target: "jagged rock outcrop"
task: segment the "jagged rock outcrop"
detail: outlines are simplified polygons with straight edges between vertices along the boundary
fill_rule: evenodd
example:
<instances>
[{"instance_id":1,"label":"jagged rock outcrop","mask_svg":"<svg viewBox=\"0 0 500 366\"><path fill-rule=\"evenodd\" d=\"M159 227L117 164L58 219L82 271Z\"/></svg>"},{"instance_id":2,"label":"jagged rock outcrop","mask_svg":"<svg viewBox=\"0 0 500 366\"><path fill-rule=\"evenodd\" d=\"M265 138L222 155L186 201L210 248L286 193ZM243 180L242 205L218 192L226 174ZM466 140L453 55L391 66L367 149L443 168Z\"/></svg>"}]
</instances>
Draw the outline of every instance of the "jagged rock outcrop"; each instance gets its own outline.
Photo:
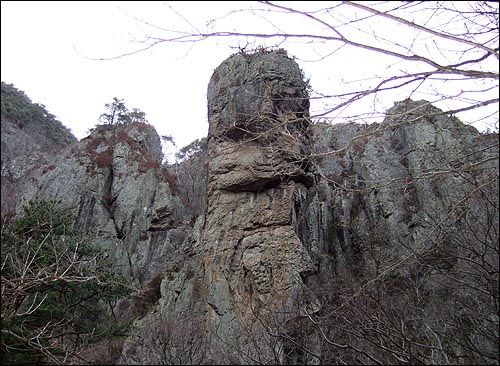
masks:
<instances>
[{"instance_id":1,"label":"jagged rock outcrop","mask_svg":"<svg viewBox=\"0 0 500 366\"><path fill-rule=\"evenodd\" d=\"M314 182L307 156L309 145L308 126L309 105L306 85L297 64L283 53L262 51L251 55L237 54L225 61L215 70L208 87L209 118L207 207L201 240L197 245L203 252L208 293L209 315L212 329L216 329L219 337L224 341L230 340L236 344L246 344L241 329L254 321L266 311L284 306L291 306L291 302L303 288L303 279L314 270L308 254L293 227L294 200L298 193ZM214 354L222 351L215 341L212 347Z\"/></svg>"},{"instance_id":2,"label":"jagged rock outcrop","mask_svg":"<svg viewBox=\"0 0 500 366\"><path fill-rule=\"evenodd\" d=\"M445 341L447 351L435 353L422 350L414 357L425 363L466 362L477 363L494 361L498 339L498 318L495 314L498 282L498 134L484 135L424 101L404 100L393 105L382 123L365 126L353 123L337 125L318 124L313 126L314 150L321 178L316 186L305 194L296 206L296 229L318 271L307 283L323 301L322 315L332 316L331 323L323 323L325 328L349 318L350 332L332 332L339 344L361 345L362 352L344 353L344 361L370 363L370 354L393 363L395 351L389 356L379 349L375 351L360 338L370 342L376 339L386 346L391 342L391 323L398 322L412 331L399 331L400 335L429 346ZM336 356L326 347L321 351L324 363L334 362ZM370 319L377 319L378 335L371 337ZM475 340L467 347L470 337L455 333L458 328L467 330ZM406 351L401 351L404 359L411 362L412 356ZM467 313L477 327L462 318ZM464 310L474 302L475 311ZM341 298L348 298L342 306L338 305ZM359 311L367 307L371 311Z\"/></svg>"},{"instance_id":3,"label":"jagged rock outcrop","mask_svg":"<svg viewBox=\"0 0 500 366\"><path fill-rule=\"evenodd\" d=\"M331 208L328 216L322 219L332 223L341 223L329 238L338 243L337 248L343 247L361 251L365 238L377 231L383 234L391 248L393 258L398 258L410 243L419 243L429 236L436 223L449 225L455 216L450 214L454 206L474 188L473 180L486 181L495 178L496 160L498 149L494 136L482 136L474 128L464 125L454 117L445 114L425 101L396 103L389 111L383 123L365 127L357 124L327 126L315 125L315 136L324 140L314 146L318 154L325 154L319 164L333 196L322 198L323 203ZM423 244L420 250L425 250L427 245ZM331 153L346 148L338 153Z\"/></svg>"},{"instance_id":4,"label":"jagged rock outcrop","mask_svg":"<svg viewBox=\"0 0 500 366\"><path fill-rule=\"evenodd\" d=\"M44 106L34 103L21 91L16 89L13 85L1 82L1 110L0 114L1 122L1 215L2 219L7 219L15 214L16 205L21 198L22 192L30 187L32 183L29 179L31 171L45 165L45 169L52 169L51 165L47 165L48 161L66 147L76 142L76 138L60 121L56 120L54 116L47 112Z\"/></svg>"},{"instance_id":5,"label":"jagged rock outcrop","mask_svg":"<svg viewBox=\"0 0 500 366\"><path fill-rule=\"evenodd\" d=\"M189 211L189 215L194 219L202 215L206 209L207 185L208 161L208 157L206 152L207 147L203 144L199 151L181 163L175 166L174 172L176 176L178 189L180 192L181 197L183 197L186 202L186 206Z\"/></svg>"},{"instance_id":6,"label":"jagged rock outcrop","mask_svg":"<svg viewBox=\"0 0 500 366\"><path fill-rule=\"evenodd\" d=\"M73 145L50 162L51 169L42 168L33 172L32 177L34 183L19 203L19 207L31 200L54 200L61 201L62 206L73 211L76 216L76 225L87 232L93 234L95 243L106 250L115 259L116 267L139 286L147 283L158 273L163 272L164 266L161 259L168 257L175 247L180 246L189 234L190 223L183 222L185 214L181 197L172 194L168 181L168 171L159 168L162 157L159 137L152 127L143 123L133 123L129 125L98 126L92 134Z\"/></svg>"},{"instance_id":7,"label":"jagged rock outcrop","mask_svg":"<svg viewBox=\"0 0 500 366\"><path fill-rule=\"evenodd\" d=\"M473 167L482 167L474 170L482 180L494 177L498 145L494 136L481 135L473 128L442 112L425 101L407 101L397 103L389 110L383 123L366 126L354 123L333 125L317 124L313 126L315 139L314 149L322 175L314 196L312 205L314 212L303 212L302 217L306 218L298 229L305 243L310 243L312 252L328 252L332 241L336 243L334 247L352 257L356 251L362 251L361 244L376 230L381 231L393 250L394 259L399 256L404 247L403 242L417 242L428 234L427 228L444 219L453 205L470 191L472 184L463 174ZM314 220L316 227L305 227ZM319 212L317 207L327 207ZM329 223L321 228L320 223Z\"/></svg>"},{"instance_id":8,"label":"jagged rock outcrop","mask_svg":"<svg viewBox=\"0 0 500 366\"><path fill-rule=\"evenodd\" d=\"M204 342L181 343L197 354L196 363L294 363L451 362L478 363L495 360L498 320L496 300L498 292L498 135L483 135L424 101L408 100L396 103L382 123L367 126L354 123L334 125L308 123L307 93L297 65L280 52L233 55L214 71L208 90L210 126L206 156L208 163L206 211L197 219L192 251L162 281L158 311L141 319L142 330L128 339L120 362L138 364L160 362L154 351L162 352L146 331L165 319L182 319L175 328L169 322L170 332L187 337L184 322L198 328ZM400 339L423 345L419 350L405 348ZM183 348L164 335L166 346ZM474 339L459 334L457 329L467 329ZM172 362L174 355L169 354L161 362Z\"/></svg>"},{"instance_id":9,"label":"jagged rock outcrop","mask_svg":"<svg viewBox=\"0 0 500 366\"><path fill-rule=\"evenodd\" d=\"M230 57L214 71L208 87L209 145L171 171L162 167L159 137L150 125L99 126L92 134L30 173L31 182L22 199L57 199L76 213L79 227L95 234L95 241L115 258L116 267L135 283L140 291L116 305L117 316L136 321L125 342L119 364L200 364L279 363L283 364L498 363L498 284L499 262L498 134L482 134L424 101L404 100L390 108L382 124L310 124L307 88L297 64L282 51L261 50L251 54L240 53Z\"/></svg>"}]
</instances>

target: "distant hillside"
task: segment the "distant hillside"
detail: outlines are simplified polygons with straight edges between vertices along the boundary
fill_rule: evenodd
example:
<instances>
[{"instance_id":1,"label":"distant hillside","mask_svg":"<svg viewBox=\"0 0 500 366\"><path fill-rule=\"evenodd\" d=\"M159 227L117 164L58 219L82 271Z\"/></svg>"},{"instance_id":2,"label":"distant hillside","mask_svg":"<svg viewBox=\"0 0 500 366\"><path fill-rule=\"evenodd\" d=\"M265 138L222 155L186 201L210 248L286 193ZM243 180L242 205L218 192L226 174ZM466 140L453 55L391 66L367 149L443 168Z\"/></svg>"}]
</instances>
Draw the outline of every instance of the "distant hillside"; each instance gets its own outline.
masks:
<instances>
[{"instance_id":1,"label":"distant hillside","mask_svg":"<svg viewBox=\"0 0 500 366\"><path fill-rule=\"evenodd\" d=\"M34 170L46 163L50 157L57 155L67 146L77 142L77 138L42 105L33 103L27 95L13 85L1 81L1 109L0 113L1 121L1 190L2 197L1 208L2 217L15 208L20 193L25 185L29 184L27 177Z\"/></svg>"},{"instance_id":2,"label":"distant hillside","mask_svg":"<svg viewBox=\"0 0 500 366\"><path fill-rule=\"evenodd\" d=\"M54 144L62 147L78 140L71 132L71 131L46 110L45 106L32 102L30 98L22 91L18 89L12 84L8 84L2 81L1 84L1 113L2 121L7 120L13 123L29 135L36 136L36 141L39 145L48 147Z\"/></svg>"},{"instance_id":3,"label":"distant hillside","mask_svg":"<svg viewBox=\"0 0 500 366\"><path fill-rule=\"evenodd\" d=\"M34 354L39 364L138 365L186 364L221 365L257 364L302 365L374 364L471 365L499 364L499 146L498 134L483 134L425 100L406 99L394 103L381 123L310 123L308 86L298 64L283 51L260 50L254 53L239 52L221 63L214 71L207 87L208 137L178 150L176 165L162 165L162 140L153 126L143 122L97 125L87 137L62 148L43 148L35 139L51 144L65 130L39 105L32 105L28 98L11 86L2 85L1 184L2 224L22 217L23 202L57 201L75 217L75 228L86 233L89 243L106 252L109 268L125 278L126 287L135 290L130 296L105 299L82 308L67 291L86 290L86 283L65 283L60 279L66 254L57 253L56 262L34 268L31 261L1 259L7 266L25 268L22 280L53 279L48 296L29 288L17 302L3 292L1 300L21 319L4 324L21 333L19 344L33 352L24 354L1 338L2 365ZM109 317L124 323L87 334L75 325L79 319L106 325L106 318L96 314L97 304L109 305ZM12 243L21 250L33 248L32 231L23 229L25 236ZM87 263L97 276L101 275L97 260ZM47 249L37 242L34 257ZM36 225L45 230L45 221ZM89 336L100 340L91 344Z\"/></svg>"}]
</instances>

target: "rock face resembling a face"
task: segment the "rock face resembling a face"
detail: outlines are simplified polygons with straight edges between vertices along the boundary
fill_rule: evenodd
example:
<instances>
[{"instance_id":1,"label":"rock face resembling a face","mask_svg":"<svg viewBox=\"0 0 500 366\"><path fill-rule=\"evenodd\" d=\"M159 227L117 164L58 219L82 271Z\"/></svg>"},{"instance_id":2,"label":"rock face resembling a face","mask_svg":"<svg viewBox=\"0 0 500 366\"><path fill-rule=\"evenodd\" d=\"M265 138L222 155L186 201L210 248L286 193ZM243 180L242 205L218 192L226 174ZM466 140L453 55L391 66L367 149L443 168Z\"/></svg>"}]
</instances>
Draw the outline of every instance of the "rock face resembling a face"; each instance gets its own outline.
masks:
<instances>
[{"instance_id":1,"label":"rock face resembling a face","mask_svg":"<svg viewBox=\"0 0 500 366\"><path fill-rule=\"evenodd\" d=\"M285 180L306 181L307 162L306 157L309 145L307 131L309 124L309 103L306 83L302 79L302 74L297 64L282 53L276 52L261 51L254 54L237 54L224 61L214 72L208 87L210 173L209 189L221 189L231 191L261 191L276 185Z\"/></svg>"},{"instance_id":2,"label":"rock face resembling a face","mask_svg":"<svg viewBox=\"0 0 500 366\"><path fill-rule=\"evenodd\" d=\"M208 144L209 159L208 170L208 198L202 242L205 255L205 270L209 289L208 302L217 306L219 312L212 312L212 321L222 338L237 339L244 337L237 330L255 321L251 312L260 307L259 315L287 304L303 287L304 274L314 271L312 263L293 226L294 200L311 180L307 158L308 146L309 104L306 85L297 64L280 52L259 51L254 54L237 54L224 61L214 72L208 87L209 129Z\"/></svg>"},{"instance_id":3,"label":"rock face resembling a face","mask_svg":"<svg viewBox=\"0 0 500 366\"><path fill-rule=\"evenodd\" d=\"M296 129L300 129L307 125L306 119L309 113L309 103L307 85L303 80L301 70L295 62L282 53L276 52L261 51L254 54L235 54L222 63L214 72L208 85L208 95L209 135L219 137L226 136L235 140L243 139L253 132L262 132L274 128L283 123L284 118L297 120L291 124Z\"/></svg>"}]
</instances>

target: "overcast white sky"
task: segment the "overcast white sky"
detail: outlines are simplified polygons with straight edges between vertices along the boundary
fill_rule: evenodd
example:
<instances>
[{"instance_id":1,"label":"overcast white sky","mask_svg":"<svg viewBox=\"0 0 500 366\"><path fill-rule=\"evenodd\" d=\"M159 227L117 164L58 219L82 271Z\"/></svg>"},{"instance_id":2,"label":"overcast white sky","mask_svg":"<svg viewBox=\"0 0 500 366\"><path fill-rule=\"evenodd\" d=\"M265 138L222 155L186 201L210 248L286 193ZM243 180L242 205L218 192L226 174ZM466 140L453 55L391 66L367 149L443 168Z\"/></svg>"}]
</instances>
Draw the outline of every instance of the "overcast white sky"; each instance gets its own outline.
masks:
<instances>
[{"instance_id":1,"label":"overcast white sky","mask_svg":"<svg viewBox=\"0 0 500 366\"><path fill-rule=\"evenodd\" d=\"M167 134L173 136L179 148L196 139L206 136L208 129L206 93L208 83L214 69L231 54L237 52L235 40L213 40L195 43L162 44L142 53L109 61L96 61L88 58L106 58L126 53L138 45L131 40L140 37L146 25L133 17L170 29L193 29L192 24L206 26L208 20L220 17L232 10L260 5L246 2L89 2L1 1L1 79L24 91L34 102L42 104L80 139L86 136L89 129L97 125L99 115L105 111L104 104L111 102L114 97L123 98L129 109L138 108L146 113L148 119L160 135ZM398 63L389 63L375 55L368 55L346 50L329 63L312 62L323 53L317 49L287 42L286 48L290 54L300 56L298 62L315 89L327 84L335 87L366 78L371 74L391 73ZM387 98L378 105L379 113L391 106L395 100L405 99L407 95L400 93ZM239 23L238 27L245 26L252 31L262 31L261 25L256 26L255 20L260 18L265 26L265 16L258 16L247 24ZM287 20L296 30L305 25L303 17L294 19L289 16ZM395 37L402 35L399 29L390 36ZM296 54L307 50L307 57ZM259 43L249 46L255 48ZM302 2L308 5L314 2Z\"/></svg>"},{"instance_id":2,"label":"overcast white sky","mask_svg":"<svg viewBox=\"0 0 500 366\"><path fill-rule=\"evenodd\" d=\"M124 98L128 109L140 108L159 134L172 134L180 148L195 139L206 136L208 128L206 98L206 88L213 71L230 54L230 50L222 47L205 50L196 47L184 57L187 49L184 45L178 49L159 47L144 53L111 61L94 61L84 57L105 57L117 55L129 46L135 29L135 22L123 12L123 5L118 2L42 2L1 1L1 81L13 84L28 95L34 102L44 104L49 112L53 114L80 139L86 136L88 130L96 125L99 115L105 111L104 104L111 102L113 97ZM130 8L136 4L124 4ZM141 3L146 8L148 3Z\"/></svg>"}]
</instances>

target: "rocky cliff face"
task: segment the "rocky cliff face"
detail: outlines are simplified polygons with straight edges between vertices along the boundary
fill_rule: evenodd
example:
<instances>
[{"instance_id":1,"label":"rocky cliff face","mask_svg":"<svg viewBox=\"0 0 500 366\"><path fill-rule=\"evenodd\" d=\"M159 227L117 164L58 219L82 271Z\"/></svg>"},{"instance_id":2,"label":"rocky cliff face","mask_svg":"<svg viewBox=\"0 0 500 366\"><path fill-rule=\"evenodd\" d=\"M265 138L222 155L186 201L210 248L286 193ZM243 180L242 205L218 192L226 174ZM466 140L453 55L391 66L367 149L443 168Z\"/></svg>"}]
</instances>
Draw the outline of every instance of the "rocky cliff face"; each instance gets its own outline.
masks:
<instances>
[{"instance_id":1,"label":"rocky cliff face","mask_svg":"<svg viewBox=\"0 0 500 366\"><path fill-rule=\"evenodd\" d=\"M207 207L202 235L198 245L203 252L208 290L207 300L211 325L223 339L231 339L238 344L246 344L240 330L244 326L252 327L247 324L261 308L278 309L283 303L287 304L301 292L304 285L303 278L314 270L309 254L295 231L293 224L294 201L299 194L313 184L314 177L310 170L308 154L310 148L308 132L308 100L306 86L297 65L283 54L271 52L248 55L241 54L233 56L215 70L208 87L209 115ZM213 350L220 353L220 348L211 345Z\"/></svg>"},{"instance_id":2,"label":"rocky cliff face","mask_svg":"<svg viewBox=\"0 0 500 366\"><path fill-rule=\"evenodd\" d=\"M32 103L30 99L21 91L9 84L1 82L1 109L0 113L1 121L1 194L2 198L1 207L1 214L2 218L14 216L16 206L24 190L30 188L29 176L31 171L47 164L49 160L64 148L77 140L70 131L41 105Z\"/></svg>"},{"instance_id":3,"label":"rocky cliff face","mask_svg":"<svg viewBox=\"0 0 500 366\"><path fill-rule=\"evenodd\" d=\"M367 239L375 234L383 236L386 245L391 247L391 258L398 258L408 249L425 251L443 225L454 225L456 218L455 206L462 200L468 200L472 189L481 189L481 182L496 184L497 143L495 135L481 135L474 129L463 124L454 117L446 115L425 101L407 101L397 103L388 112L384 122L367 126L352 124L327 125L317 124L312 127L315 138L314 153L317 157L321 178L312 193L302 201L298 210L304 220L298 220L298 230L304 243L309 243L311 252L328 253L331 242L336 244L332 248L337 260L344 263L362 260L370 260L363 255Z\"/></svg>"},{"instance_id":4,"label":"rocky cliff face","mask_svg":"<svg viewBox=\"0 0 500 366\"><path fill-rule=\"evenodd\" d=\"M168 255L172 247L180 246L187 234L184 228L184 206L179 196L173 195L168 183L169 173L159 167L162 157L159 137L151 126L141 123L135 123L125 126L100 126L94 130L92 134L69 147L60 155L52 159L49 166L34 170L31 176L32 184L19 203L19 207L31 200L54 200L61 201L63 207L72 210L76 215L76 223L78 227L93 234L95 243L106 250L114 257L117 268L134 283L139 286L143 285L164 269L160 260Z\"/></svg>"},{"instance_id":5,"label":"rocky cliff face","mask_svg":"<svg viewBox=\"0 0 500 366\"><path fill-rule=\"evenodd\" d=\"M95 242L114 256L116 265L139 289L138 294L117 304L117 315L135 319L135 325L124 345L119 362L125 364L271 363L275 364L404 363L498 363L498 134L483 135L424 101L397 101L382 123L365 126L354 123L334 125L309 123L307 88L297 65L283 51L233 55L215 70L208 87L209 146L176 168L177 175L161 166L159 135L146 124L97 128L89 137L67 148L64 153L32 173L33 183L23 193L23 199L58 199L77 214L79 226L94 234Z\"/></svg>"},{"instance_id":6,"label":"rocky cliff face","mask_svg":"<svg viewBox=\"0 0 500 366\"><path fill-rule=\"evenodd\" d=\"M497 302L498 294L498 135L483 135L424 101L407 100L394 104L383 123L366 126L353 123L340 125L308 124L307 92L296 65L283 54L262 52L252 55L236 54L214 71L209 86L209 131L206 211L202 215L193 254L186 270L181 269L163 281L160 313L143 318L147 330L161 317L184 319L201 330L205 341L194 342L201 363L306 363L481 362L495 359L498 330ZM137 337L129 338L121 362L169 362L168 358L148 358L154 347L136 344ZM457 329L468 329L476 341L460 336ZM466 310L474 302L480 311ZM408 339L421 346L404 346Z\"/></svg>"},{"instance_id":7,"label":"rocky cliff face","mask_svg":"<svg viewBox=\"0 0 500 366\"><path fill-rule=\"evenodd\" d=\"M498 342L497 290L498 278L498 135L483 135L424 101L406 101L395 103L382 123L368 126L353 124L328 126L320 124L313 126L314 148L321 177L317 185L305 194L297 205L296 229L303 244L307 247L317 271L308 284L322 300L322 313L332 317L323 323L338 342L337 350L343 345L360 346L360 350L344 353L346 359L353 363L371 363L375 359L388 363L396 363L399 351L407 362L441 363L484 362L497 362L494 343ZM377 340L386 346L400 337L434 347L440 342L446 343L441 352L433 353L420 349L412 356L401 343L384 351L366 343ZM472 336L457 335L457 329L467 330ZM338 357L332 355L329 362L338 362ZM467 346L471 336L476 339Z\"/></svg>"}]
</instances>

